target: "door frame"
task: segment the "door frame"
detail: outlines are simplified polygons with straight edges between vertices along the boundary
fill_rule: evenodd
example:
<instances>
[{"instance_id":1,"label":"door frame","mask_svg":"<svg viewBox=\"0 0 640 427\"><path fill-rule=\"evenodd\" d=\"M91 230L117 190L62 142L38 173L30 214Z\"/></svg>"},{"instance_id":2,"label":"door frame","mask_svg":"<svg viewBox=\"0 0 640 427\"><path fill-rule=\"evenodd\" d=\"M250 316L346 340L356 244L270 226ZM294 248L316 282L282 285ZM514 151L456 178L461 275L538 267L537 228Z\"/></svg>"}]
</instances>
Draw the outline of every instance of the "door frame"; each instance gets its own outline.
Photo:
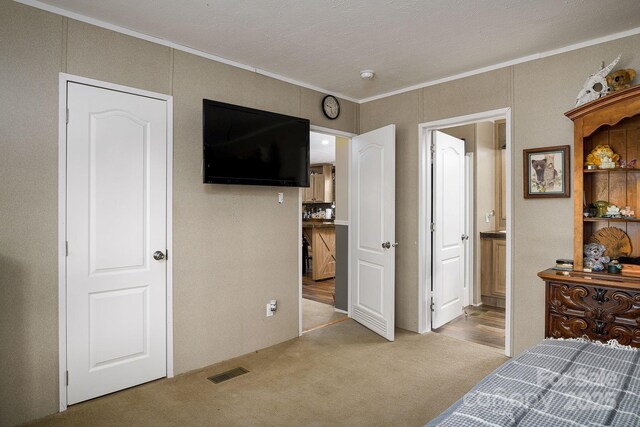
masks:
<instances>
[{"instance_id":1,"label":"door frame","mask_svg":"<svg viewBox=\"0 0 640 427\"><path fill-rule=\"evenodd\" d=\"M303 332L302 319L302 215L298 215L298 287L299 289L298 304L299 317L298 322L299 329L298 336L302 336ZM341 131L311 124L309 130L318 133L322 133L334 136L339 136L351 139L358 135L349 132ZM351 193L351 150L348 150L348 181L347 185L348 197ZM350 275L347 275L348 297L348 310L346 314L351 318L351 284ZM340 220L334 221L334 225L343 225L349 227L351 215L351 204L349 204L347 216L349 220ZM347 261L350 265L351 259L350 249L351 245L350 234L348 240L348 259ZM298 199L298 206L302 206L302 191L300 189Z\"/></svg>"},{"instance_id":2,"label":"door frame","mask_svg":"<svg viewBox=\"0 0 640 427\"><path fill-rule=\"evenodd\" d=\"M506 154L507 159L506 172L507 213L506 232L506 244L507 248L506 261L507 266L505 307L505 355L510 357L512 353L512 336L513 332L512 323L512 285L513 267L512 262L513 214L513 161L512 157L513 151L511 134L512 130L512 112L511 107L493 110L418 124L419 140L419 333L425 333L431 331L431 312L429 302L432 295L431 289L432 283L431 277L432 237L427 225L432 222L432 156L430 147L433 133L439 129L458 126L500 118L506 118L506 139L507 143Z\"/></svg>"},{"instance_id":3,"label":"door frame","mask_svg":"<svg viewBox=\"0 0 640 427\"><path fill-rule=\"evenodd\" d=\"M67 387L66 383L67 361L67 349L66 260L66 219L67 211L66 207L67 191L66 185L67 155L67 83L77 83L161 100L166 102L167 110L167 122L166 201L166 235L167 239L166 280L166 347L167 355L166 378L174 377L173 342L173 274L172 227L173 223L172 212L173 152L173 97L168 95L64 73L59 73L59 84L58 181L58 341L59 367L59 412L67 410Z\"/></svg>"}]
</instances>

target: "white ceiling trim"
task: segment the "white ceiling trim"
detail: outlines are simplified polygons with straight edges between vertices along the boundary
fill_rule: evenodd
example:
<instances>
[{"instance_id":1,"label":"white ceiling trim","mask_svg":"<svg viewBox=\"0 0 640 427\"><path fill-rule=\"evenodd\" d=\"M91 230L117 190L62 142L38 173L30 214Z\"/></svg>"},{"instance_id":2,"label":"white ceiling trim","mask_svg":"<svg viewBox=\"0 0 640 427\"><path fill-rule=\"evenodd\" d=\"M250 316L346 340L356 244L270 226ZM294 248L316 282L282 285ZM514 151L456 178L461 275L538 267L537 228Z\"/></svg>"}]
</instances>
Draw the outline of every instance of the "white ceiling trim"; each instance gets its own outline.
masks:
<instances>
[{"instance_id":1,"label":"white ceiling trim","mask_svg":"<svg viewBox=\"0 0 640 427\"><path fill-rule=\"evenodd\" d=\"M561 48L527 56L481 68L454 75L440 79L429 81L397 90L361 99L357 99L284 76L211 54L160 38L142 33L112 24L41 2L37 0L13 0L19 3L40 9L120 33L162 45L252 72L309 89L331 95L360 104L419 89L511 66L547 57L603 43L635 35L640 34L640 27L590 40L566 46Z\"/></svg>"},{"instance_id":2,"label":"white ceiling trim","mask_svg":"<svg viewBox=\"0 0 640 427\"><path fill-rule=\"evenodd\" d=\"M415 90L479 74L535 60L560 54L603 43L635 35L640 34L640 26L629 30L579 43L574 44L553 50L543 52L481 68L439 79L422 83L401 89L358 100L360 104Z\"/></svg>"},{"instance_id":3,"label":"white ceiling trim","mask_svg":"<svg viewBox=\"0 0 640 427\"><path fill-rule=\"evenodd\" d=\"M148 41L182 51L252 72L309 89L338 97L352 102L359 103L357 99L303 82L245 64L214 55L173 42L116 25L73 12L35 0L14 0L15 2L36 8L110 30L130 36Z\"/></svg>"}]
</instances>

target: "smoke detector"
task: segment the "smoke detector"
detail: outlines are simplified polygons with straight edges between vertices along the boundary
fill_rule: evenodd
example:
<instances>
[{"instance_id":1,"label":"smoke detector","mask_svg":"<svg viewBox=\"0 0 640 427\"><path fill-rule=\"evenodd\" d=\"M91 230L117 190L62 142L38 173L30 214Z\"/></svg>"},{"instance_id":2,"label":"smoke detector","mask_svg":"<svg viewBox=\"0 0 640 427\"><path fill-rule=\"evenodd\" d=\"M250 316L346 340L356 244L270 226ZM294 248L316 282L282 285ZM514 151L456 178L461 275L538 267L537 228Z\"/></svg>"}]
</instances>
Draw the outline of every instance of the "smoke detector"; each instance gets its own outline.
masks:
<instances>
[{"instance_id":1,"label":"smoke detector","mask_svg":"<svg viewBox=\"0 0 640 427\"><path fill-rule=\"evenodd\" d=\"M366 80L370 80L374 78L375 74L374 70L367 69L360 72L360 75L362 79Z\"/></svg>"}]
</instances>

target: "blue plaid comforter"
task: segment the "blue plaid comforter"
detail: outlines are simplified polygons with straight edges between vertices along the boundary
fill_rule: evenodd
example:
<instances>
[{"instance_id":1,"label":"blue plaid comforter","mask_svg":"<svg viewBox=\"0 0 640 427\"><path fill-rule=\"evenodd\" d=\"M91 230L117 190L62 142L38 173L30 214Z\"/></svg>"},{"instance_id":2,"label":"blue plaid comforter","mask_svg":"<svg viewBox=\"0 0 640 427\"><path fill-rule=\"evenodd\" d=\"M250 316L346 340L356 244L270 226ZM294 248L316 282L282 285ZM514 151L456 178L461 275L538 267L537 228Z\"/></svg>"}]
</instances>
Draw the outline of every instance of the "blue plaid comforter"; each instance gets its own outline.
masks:
<instances>
[{"instance_id":1,"label":"blue plaid comforter","mask_svg":"<svg viewBox=\"0 0 640 427\"><path fill-rule=\"evenodd\" d=\"M640 350L614 345L599 344L580 340L557 340L547 339L521 355L504 364L487 377L442 415L429 423L428 426L534 426L538 427L583 426L640 426Z\"/></svg>"}]
</instances>

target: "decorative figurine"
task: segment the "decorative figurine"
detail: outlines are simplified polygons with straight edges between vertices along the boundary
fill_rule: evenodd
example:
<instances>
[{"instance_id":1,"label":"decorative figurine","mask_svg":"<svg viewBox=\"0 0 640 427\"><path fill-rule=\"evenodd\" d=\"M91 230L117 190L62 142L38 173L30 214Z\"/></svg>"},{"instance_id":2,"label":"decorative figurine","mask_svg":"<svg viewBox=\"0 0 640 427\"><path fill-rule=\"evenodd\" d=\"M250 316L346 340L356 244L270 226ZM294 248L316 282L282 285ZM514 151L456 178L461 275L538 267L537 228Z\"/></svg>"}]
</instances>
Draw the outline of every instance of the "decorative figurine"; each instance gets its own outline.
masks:
<instances>
[{"instance_id":1,"label":"decorative figurine","mask_svg":"<svg viewBox=\"0 0 640 427\"><path fill-rule=\"evenodd\" d=\"M633 69L624 69L613 72L606 76L606 80L610 90L610 92L613 92L629 88L633 79L634 79L636 75L636 71Z\"/></svg>"},{"instance_id":2,"label":"decorative figurine","mask_svg":"<svg viewBox=\"0 0 640 427\"><path fill-rule=\"evenodd\" d=\"M619 218L621 217L620 208L615 205L611 204L613 205L609 205L606 209L606 214L605 216L609 218Z\"/></svg>"},{"instance_id":3,"label":"decorative figurine","mask_svg":"<svg viewBox=\"0 0 640 427\"><path fill-rule=\"evenodd\" d=\"M622 168L635 169L636 167L636 159L630 160L632 161L627 162L621 159L620 159L618 163L619 163L619 167Z\"/></svg>"},{"instance_id":4,"label":"decorative figurine","mask_svg":"<svg viewBox=\"0 0 640 427\"><path fill-rule=\"evenodd\" d=\"M610 258L607 256L603 256L605 250L605 246L600 244L594 243L590 243L584 246L584 253L583 266L590 269L595 272L604 270L604 264L609 262Z\"/></svg>"},{"instance_id":5,"label":"decorative figurine","mask_svg":"<svg viewBox=\"0 0 640 427\"><path fill-rule=\"evenodd\" d=\"M629 207L631 206L625 206L621 211L620 209L620 214L625 218L633 218L635 214L635 212Z\"/></svg>"},{"instance_id":6,"label":"decorative figurine","mask_svg":"<svg viewBox=\"0 0 640 427\"><path fill-rule=\"evenodd\" d=\"M595 100L608 94L609 88L605 77L609 74L622 56L620 54L609 66L605 67L603 61L602 69L589 77L585 82L582 90L578 93L575 106L579 106L591 101Z\"/></svg>"},{"instance_id":7,"label":"decorative figurine","mask_svg":"<svg viewBox=\"0 0 640 427\"><path fill-rule=\"evenodd\" d=\"M595 165L601 169L611 169L615 168L615 162L618 162L620 160L620 156L614 152L609 145L597 145L587 157L585 161L585 165Z\"/></svg>"}]
</instances>

